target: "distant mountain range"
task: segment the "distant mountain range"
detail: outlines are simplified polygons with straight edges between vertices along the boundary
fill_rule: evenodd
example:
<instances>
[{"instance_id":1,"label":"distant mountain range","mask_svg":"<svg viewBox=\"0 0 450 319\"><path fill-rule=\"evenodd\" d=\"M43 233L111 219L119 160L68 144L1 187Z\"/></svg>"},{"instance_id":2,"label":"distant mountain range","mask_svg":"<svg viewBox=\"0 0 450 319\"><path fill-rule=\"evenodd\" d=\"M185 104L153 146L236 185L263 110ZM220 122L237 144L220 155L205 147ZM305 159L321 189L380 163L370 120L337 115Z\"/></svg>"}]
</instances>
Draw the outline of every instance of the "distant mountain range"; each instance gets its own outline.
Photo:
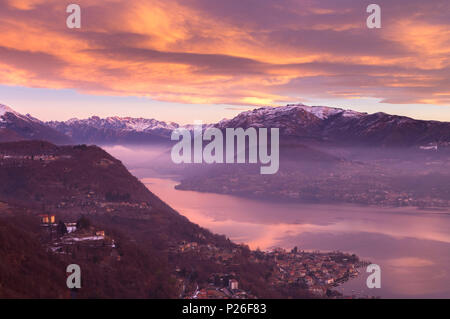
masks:
<instances>
[{"instance_id":1,"label":"distant mountain range","mask_svg":"<svg viewBox=\"0 0 450 319\"><path fill-rule=\"evenodd\" d=\"M335 145L372 146L392 146L401 147L416 146L431 143L450 141L450 122L444 122L417 120L402 116L391 115L381 112L370 114L336 108L321 106L308 106L300 104L281 107L265 107L241 113L231 120L224 120L218 123L217 127L221 128L240 127L244 128L253 127L278 127L282 136L291 138L301 142L324 142Z\"/></svg>"},{"instance_id":2,"label":"distant mountain range","mask_svg":"<svg viewBox=\"0 0 450 319\"><path fill-rule=\"evenodd\" d=\"M255 127L280 128L281 136L302 143L324 143L334 145L385 146L405 147L425 145L432 143L450 143L450 122L445 122L418 120L402 116L392 115L380 112L371 114L323 106L308 106L300 104L278 107L265 107L243 112L232 119L226 119L211 125L222 129L242 127L242 128ZM122 117L109 117L104 119L94 116L87 119L71 119L67 121L58 121L44 122L37 119L28 114L24 115L18 113L6 106L0 104L0 141L6 141L40 139L45 140L58 144L81 143L107 144L122 143L162 143L169 142L170 135L173 130L180 127L178 123L160 121L153 119Z\"/></svg>"},{"instance_id":3,"label":"distant mountain range","mask_svg":"<svg viewBox=\"0 0 450 319\"><path fill-rule=\"evenodd\" d=\"M73 119L63 122L52 121L45 123L51 128L69 137L74 141L80 143L97 143L101 144L108 143L137 143L160 142L167 142L173 130L180 126L174 122L168 123L152 119L124 117L109 117L104 119L94 116L87 119L81 120L77 119Z\"/></svg>"},{"instance_id":4,"label":"distant mountain range","mask_svg":"<svg viewBox=\"0 0 450 319\"><path fill-rule=\"evenodd\" d=\"M0 105L0 142L4 142L24 140L45 140L60 144L67 144L71 143L71 139L66 135L55 130L43 122L35 118L28 114L27 115L23 115L4 105Z\"/></svg>"}]
</instances>

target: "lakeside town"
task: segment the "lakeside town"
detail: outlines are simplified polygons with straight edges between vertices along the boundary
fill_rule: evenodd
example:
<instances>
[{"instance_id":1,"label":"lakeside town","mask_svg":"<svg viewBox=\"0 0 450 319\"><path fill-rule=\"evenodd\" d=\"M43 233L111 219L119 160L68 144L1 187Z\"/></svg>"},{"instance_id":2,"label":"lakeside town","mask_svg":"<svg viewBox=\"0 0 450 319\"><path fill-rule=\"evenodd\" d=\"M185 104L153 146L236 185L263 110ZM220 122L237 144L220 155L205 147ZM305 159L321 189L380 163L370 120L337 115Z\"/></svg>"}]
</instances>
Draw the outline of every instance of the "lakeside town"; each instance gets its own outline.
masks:
<instances>
[{"instance_id":1,"label":"lakeside town","mask_svg":"<svg viewBox=\"0 0 450 319\"><path fill-rule=\"evenodd\" d=\"M207 260L217 265L217 269L230 269L230 272L212 272L205 283L198 282L186 269L176 266L173 273L174 278L178 281L180 292L179 297L185 299L255 299L259 298L252 291L248 291L239 284L243 276L232 269L238 258L245 255L252 264L270 264L272 270L267 279L267 285L274 288L292 288L303 289L316 298L340 298L345 297L333 289L341 284L359 275L358 268L368 265L368 261L360 261L357 256L340 252L310 252L299 250L296 246L291 250L276 248L269 251L249 250L247 246L237 245L229 249L209 244L182 241L177 245L172 245L169 250L170 254L179 256L195 255L198 260ZM77 256L77 258L94 258L98 263L107 264L112 261L120 262L121 258L120 254L116 248L115 240L106 234L104 230L99 230L92 226L87 218L82 217L75 222L67 222L57 221L55 215L49 214L39 215L45 245L50 252L63 256Z\"/></svg>"},{"instance_id":2,"label":"lakeside town","mask_svg":"<svg viewBox=\"0 0 450 319\"><path fill-rule=\"evenodd\" d=\"M360 260L356 255L343 253L338 251L330 252L310 252L299 250L296 246L291 250L276 248L266 252L258 250L252 251L245 246L240 246L230 249L221 249L211 244L203 245L196 242L182 242L176 247L172 247L171 253L194 254L201 259L213 261L217 264L231 269L236 258L244 254L249 254L249 260L254 263L267 263L272 265L272 272L267 278L267 286L283 288L300 288L306 290L314 297L333 297L338 298L343 296L333 289L346 281L356 277L359 273L358 268L367 266L370 262ZM189 282L189 276L177 266L177 277L182 287L181 298L196 299L247 299L258 298L250 292L239 288L239 275L232 271L228 273L211 273L207 284L200 285L196 282Z\"/></svg>"},{"instance_id":3,"label":"lakeside town","mask_svg":"<svg viewBox=\"0 0 450 319\"><path fill-rule=\"evenodd\" d=\"M244 169L202 178L185 178L175 188L179 190L187 190L231 195L258 199L310 203L344 203L384 207L410 207L443 209L450 207L447 191L444 187L434 187L433 192L425 188L415 189L409 182L412 173L406 171L402 173L400 169L395 172L391 171L381 162L369 168L357 163L341 162L338 169L331 171L321 171L316 174L312 174L307 170L280 170L275 177L249 173ZM423 162L422 174L418 174L418 178L423 178L423 183L428 183L431 177L436 179L440 171L450 169L448 160L437 159ZM405 167L411 163L404 163Z\"/></svg>"},{"instance_id":4,"label":"lakeside town","mask_svg":"<svg viewBox=\"0 0 450 319\"><path fill-rule=\"evenodd\" d=\"M333 288L359 275L358 268L368 265L368 261L360 261L357 256L340 252L311 252L299 250L296 246L290 250L275 248L269 251L250 250L244 245L235 245L230 248L218 247L211 243L205 244L183 241L175 245L170 245L169 254L179 257L195 256L198 261L206 260L215 264L219 270L229 269L229 272L213 272L207 275L208 281L202 283L195 279L190 272L176 265L173 274L179 284L180 293L179 297L185 299L254 299L259 298L252 291L248 291L239 284L243 276L232 268L244 254L251 264L267 264L271 266L272 271L267 277L267 285L274 288L292 288L303 289L315 297L322 298L339 298L344 297ZM104 230L100 230L91 225L89 220L83 216L75 222L67 222L57 221L54 214L39 214L40 222L45 245L50 252L63 256L77 256L77 258L93 258L99 263L106 264L112 261L120 262L121 258L120 254L116 248L115 240L106 234Z\"/></svg>"}]
</instances>

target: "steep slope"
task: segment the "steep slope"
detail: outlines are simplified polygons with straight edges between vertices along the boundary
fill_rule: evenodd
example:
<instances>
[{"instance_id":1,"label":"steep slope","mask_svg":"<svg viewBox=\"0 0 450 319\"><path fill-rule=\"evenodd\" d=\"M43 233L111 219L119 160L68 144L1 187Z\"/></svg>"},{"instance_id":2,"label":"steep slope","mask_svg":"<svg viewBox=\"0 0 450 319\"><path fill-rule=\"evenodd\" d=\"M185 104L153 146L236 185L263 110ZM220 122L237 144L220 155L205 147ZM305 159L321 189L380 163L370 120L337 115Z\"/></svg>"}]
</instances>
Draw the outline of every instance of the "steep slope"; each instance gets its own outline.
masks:
<instances>
[{"instance_id":1,"label":"steep slope","mask_svg":"<svg viewBox=\"0 0 450 319\"><path fill-rule=\"evenodd\" d=\"M78 264L82 270L82 288L77 291L76 298L176 298L176 294L165 259L164 253L153 250L148 253L148 247L144 250L116 231L107 228L107 233L113 235L116 242L119 247L117 253L121 256L120 260L109 257L108 248L98 247L93 250L87 245L74 247L71 253L55 254L47 249L48 234L39 224L39 219L31 214L25 209L20 207L0 205L0 272L0 298L71 298L71 293L66 284L66 268L68 264Z\"/></svg>"},{"instance_id":2,"label":"steep slope","mask_svg":"<svg viewBox=\"0 0 450 319\"><path fill-rule=\"evenodd\" d=\"M48 126L43 122L35 118L28 114L27 115L23 115L4 105L0 105L0 141L34 140L46 140L58 144L68 144L72 141L67 136L55 130Z\"/></svg>"},{"instance_id":3,"label":"steep slope","mask_svg":"<svg viewBox=\"0 0 450 319\"><path fill-rule=\"evenodd\" d=\"M139 180L130 174L120 161L114 158L97 146L57 146L48 142L30 141L17 142L0 144L0 200L12 204L25 206L40 211L47 210L72 219L83 214L88 214L96 218L123 220L123 226L130 224L130 231L135 227L146 227L145 232L150 234L154 244L158 242L164 245L181 240L190 240L199 236L211 239L215 238L210 233L191 223L185 218L172 209L146 188Z\"/></svg>"}]
</instances>

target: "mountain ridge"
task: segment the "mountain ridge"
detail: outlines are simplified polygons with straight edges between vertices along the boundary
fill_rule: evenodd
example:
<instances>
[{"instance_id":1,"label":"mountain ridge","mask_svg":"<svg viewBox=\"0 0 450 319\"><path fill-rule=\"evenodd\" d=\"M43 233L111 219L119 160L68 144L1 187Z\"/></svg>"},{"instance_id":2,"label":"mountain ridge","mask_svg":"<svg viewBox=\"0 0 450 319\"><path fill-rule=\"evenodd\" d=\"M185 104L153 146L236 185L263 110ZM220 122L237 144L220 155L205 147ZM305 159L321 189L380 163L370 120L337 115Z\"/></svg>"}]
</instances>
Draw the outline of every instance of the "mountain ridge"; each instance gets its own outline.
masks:
<instances>
[{"instance_id":1,"label":"mountain ridge","mask_svg":"<svg viewBox=\"0 0 450 319\"><path fill-rule=\"evenodd\" d=\"M71 139L67 136L50 127L46 124L38 119L33 117L29 114L23 115L15 111L6 105L0 104L0 142L9 142L21 140L47 140L57 144L68 144L72 143Z\"/></svg>"},{"instance_id":2,"label":"mountain ridge","mask_svg":"<svg viewBox=\"0 0 450 319\"><path fill-rule=\"evenodd\" d=\"M204 125L204 127L216 127L220 129L241 127L245 129L251 127L280 128L281 136L296 139L300 142L321 142L350 145L385 146L417 146L439 142L450 143L450 122L419 120L404 116L395 115L379 112L370 114L347 109L324 106L309 106L302 104L289 104L285 106L273 107L263 107L243 112L230 119L224 119L216 123ZM173 130L182 127L191 129L192 125L180 125L172 122L168 123L153 119L109 117L104 119L97 117L92 117L85 120L73 119L63 122L49 122L48 125L64 134L76 138L78 142L96 142L100 141L115 142L137 142L158 140L167 142ZM136 130L135 123L141 124Z\"/></svg>"},{"instance_id":3,"label":"mountain ridge","mask_svg":"<svg viewBox=\"0 0 450 319\"><path fill-rule=\"evenodd\" d=\"M289 104L285 106L273 107L268 106L242 112L230 119L224 119L216 123L204 125L204 127L216 127L223 130L227 128L243 128L256 127L279 128L282 137L293 139L301 143L324 143L329 144L386 147L416 147L433 143L450 144L450 122L444 122L432 120L419 120L404 116L395 115L379 112L370 114L342 108L323 106L310 106L302 104ZM53 121L43 122L29 115L23 115L6 106L0 105L0 129L9 129L0 133L0 141L7 141L15 140L19 137L23 139L39 139L48 140L57 144L74 143L112 144L129 143L170 143L170 136L172 131L181 127L192 129L192 125L180 125L174 122L167 122L154 119L112 116L105 118L94 116L84 119L73 118L66 121Z\"/></svg>"},{"instance_id":4,"label":"mountain ridge","mask_svg":"<svg viewBox=\"0 0 450 319\"><path fill-rule=\"evenodd\" d=\"M45 123L50 127L68 136L77 142L107 143L124 142L135 142L139 143L144 141L161 142L169 138L172 131L179 127L178 123L170 122L168 123L154 119L137 118L127 117L108 117L103 119L97 116L93 116L87 119L81 119L73 118L65 122L53 121Z\"/></svg>"},{"instance_id":5,"label":"mountain ridge","mask_svg":"<svg viewBox=\"0 0 450 319\"><path fill-rule=\"evenodd\" d=\"M390 146L416 146L436 142L450 143L450 122L429 121L412 119L408 117L388 114L381 112L371 114L336 108L320 106L307 106L303 104L295 104L277 108L265 107L243 112L232 119L221 121L215 126L222 129L230 127L236 128L261 127L278 127L282 136L299 140L303 142L323 142L341 145Z\"/></svg>"}]
</instances>

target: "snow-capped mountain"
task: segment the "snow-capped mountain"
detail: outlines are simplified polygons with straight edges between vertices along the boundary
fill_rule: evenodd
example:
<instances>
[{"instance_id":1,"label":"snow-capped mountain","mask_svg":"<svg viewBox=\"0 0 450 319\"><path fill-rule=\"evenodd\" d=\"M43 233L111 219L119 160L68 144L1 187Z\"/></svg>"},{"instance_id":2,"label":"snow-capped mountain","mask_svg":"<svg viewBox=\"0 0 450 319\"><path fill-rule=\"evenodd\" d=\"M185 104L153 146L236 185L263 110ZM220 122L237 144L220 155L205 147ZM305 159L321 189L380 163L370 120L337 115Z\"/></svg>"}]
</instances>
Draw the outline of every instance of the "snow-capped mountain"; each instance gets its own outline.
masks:
<instances>
[{"instance_id":1,"label":"snow-capped mountain","mask_svg":"<svg viewBox=\"0 0 450 319\"><path fill-rule=\"evenodd\" d=\"M230 128L243 128L254 127L279 128L282 137L302 143L312 142L317 143L325 142L330 145L391 146L419 146L437 142L450 144L450 122L416 120L411 118L381 113L368 114L351 110L324 106L309 106L302 104L293 104L279 107L265 107L243 112L231 119L225 119L215 124L204 125L203 128L214 126L221 129ZM177 123L160 121L153 119L122 117L112 117L102 118L95 116L85 119L73 119L63 122L54 121L45 123L29 115L23 115L4 105L0 105L0 141L23 139L43 139L56 143L95 143L99 144L112 143L165 143L170 142L170 136L172 131L180 127ZM192 125L184 125L188 129L192 129Z\"/></svg>"},{"instance_id":2,"label":"snow-capped mountain","mask_svg":"<svg viewBox=\"0 0 450 319\"><path fill-rule=\"evenodd\" d=\"M164 141L170 140L170 133L180 125L172 122L168 123L152 119L124 117L110 117L102 119L96 115L87 119L78 119L74 118L64 122L56 122L58 121L47 122L47 125L72 138L74 141L82 143L134 143Z\"/></svg>"},{"instance_id":3,"label":"snow-capped mountain","mask_svg":"<svg viewBox=\"0 0 450 319\"><path fill-rule=\"evenodd\" d=\"M8 106L1 104L0 105L0 123L6 123L7 117L4 116L8 114L7 113L11 114L15 117L22 120L31 122L42 123L41 121L33 117L29 114L23 115L15 111L11 108Z\"/></svg>"},{"instance_id":4,"label":"snow-capped mountain","mask_svg":"<svg viewBox=\"0 0 450 319\"><path fill-rule=\"evenodd\" d=\"M1 117L7 113L7 112L12 113L17 113L9 107L5 105L0 104L0 117Z\"/></svg>"},{"instance_id":5,"label":"snow-capped mountain","mask_svg":"<svg viewBox=\"0 0 450 319\"><path fill-rule=\"evenodd\" d=\"M22 140L46 140L58 144L67 144L71 143L70 138L49 127L43 122L33 117L29 114L24 115L17 112L5 105L0 104L0 141L4 142Z\"/></svg>"},{"instance_id":6,"label":"snow-capped mountain","mask_svg":"<svg viewBox=\"0 0 450 319\"><path fill-rule=\"evenodd\" d=\"M450 143L450 122L444 122L417 120L402 116L391 115L381 112L370 114L337 108L322 106L309 106L300 104L277 107L264 107L241 113L231 120L223 120L215 125L222 129L229 127L241 128L256 127L279 128L282 136L296 139L302 142L312 141L317 142L327 142L338 145L383 146L414 146L437 142Z\"/></svg>"},{"instance_id":7,"label":"snow-capped mountain","mask_svg":"<svg viewBox=\"0 0 450 319\"><path fill-rule=\"evenodd\" d=\"M69 120L65 123L71 126L79 126L83 125L90 126L94 126L100 128L108 129L108 128L121 130L143 132L148 132L158 130L172 131L180 126L176 123L172 122L168 123L160 121L153 119L137 118L125 117L110 117L102 119L97 116L94 116L84 120L80 120L75 118ZM55 122L49 122L52 123L57 123Z\"/></svg>"},{"instance_id":8,"label":"snow-capped mountain","mask_svg":"<svg viewBox=\"0 0 450 319\"><path fill-rule=\"evenodd\" d=\"M241 113L236 117L232 120L246 118L252 122L257 123L262 120L266 123L269 121L274 120L276 121L285 116L291 114L296 113L300 110L304 111L304 112L323 120L336 115L342 115L346 117L360 117L368 113L362 113L351 110L345 110L340 108L336 108L324 106L309 106L302 104L289 104L285 106L275 107L264 107Z\"/></svg>"}]
</instances>

